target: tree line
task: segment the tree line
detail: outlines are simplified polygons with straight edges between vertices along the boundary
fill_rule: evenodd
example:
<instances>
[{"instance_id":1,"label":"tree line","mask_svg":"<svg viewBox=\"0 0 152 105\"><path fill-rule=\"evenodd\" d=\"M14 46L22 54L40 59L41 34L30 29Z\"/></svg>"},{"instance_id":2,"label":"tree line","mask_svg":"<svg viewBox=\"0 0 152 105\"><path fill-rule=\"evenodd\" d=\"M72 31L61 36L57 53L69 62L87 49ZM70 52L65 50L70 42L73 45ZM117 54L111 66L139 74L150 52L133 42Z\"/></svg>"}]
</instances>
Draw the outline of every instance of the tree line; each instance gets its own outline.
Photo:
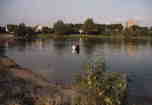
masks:
<instances>
[{"instance_id":1,"label":"tree line","mask_svg":"<svg viewBox=\"0 0 152 105\"><path fill-rule=\"evenodd\" d=\"M134 36L132 37L143 36L152 36L152 26L151 28L147 27L145 27L137 25L133 25L129 27L125 27L121 24L98 24L93 21L93 19L89 18L82 24L66 24L61 20L57 21L54 25L53 30L54 28L54 33L61 35L68 34L79 34L96 35L109 35L118 36L122 35L127 37L131 37Z\"/></svg>"},{"instance_id":2,"label":"tree line","mask_svg":"<svg viewBox=\"0 0 152 105\"><path fill-rule=\"evenodd\" d=\"M4 26L0 26L0 33L5 33L6 31L5 27Z\"/></svg>"},{"instance_id":3,"label":"tree line","mask_svg":"<svg viewBox=\"0 0 152 105\"><path fill-rule=\"evenodd\" d=\"M125 27L121 24L98 24L93 21L93 19L89 18L85 20L83 24L69 24L65 23L61 20L59 20L56 22L54 24L52 28L48 27L41 27L41 29L38 29L38 26L33 27L27 26L23 23L19 24L20 25L8 24L7 27L8 32L13 33L16 35L16 36L29 38L34 37L38 34L41 33L50 33L56 35L68 35L75 34L98 35L104 35L111 36L109 35L118 36L134 37L143 36L152 36L152 26L151 28L147 27L143 27L138 25L133 25L130 27ZM0 32L5 32L5 31L4 27L0 27Z\"/></svg>"}]
</instances>

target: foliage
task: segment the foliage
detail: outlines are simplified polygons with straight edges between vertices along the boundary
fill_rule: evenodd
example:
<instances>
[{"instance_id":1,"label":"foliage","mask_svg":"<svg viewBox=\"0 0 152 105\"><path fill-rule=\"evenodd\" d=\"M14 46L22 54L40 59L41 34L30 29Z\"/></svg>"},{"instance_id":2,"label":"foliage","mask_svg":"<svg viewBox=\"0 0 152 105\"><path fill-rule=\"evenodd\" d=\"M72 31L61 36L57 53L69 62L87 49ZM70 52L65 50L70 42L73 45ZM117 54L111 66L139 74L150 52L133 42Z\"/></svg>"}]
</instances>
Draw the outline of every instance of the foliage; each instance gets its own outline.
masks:
<instances>
[{"instance_id":1,"label":"foliage","mask_svg":"<svg viewBox=\"0 0 152 105\"><path fill-rule=\"evenodd\" d=\"M56 34L66 34L66 26L62 20L57 21L54 25L54 30Z\"/></svg>"},{"instance_id":2,"label":"foliage","mask_svg":"<svg viewBox=\"0 0 152 105\"><path fill-rule=\"evenodd\" d=\"M66 32L64 33L69 34L75 33L74 25L72 24L66 24L65 27L66 25L65 30Z\"/></svg>"},{"instance_id":3,"label":"foliage","mask_svg":"<svg viewBox=\"0 0 152 105\"><path fill-rule=\"evenodd\" d=\"M105 24L96 24L96 28L98 29L98 33L101 34L107 34L106 31L107 28Z\"/></svg>"},{"instance_id":4,"label":"foliage","mask_svg":"<svg viewBox=\"0 0 152 105\"><path fill-rule=\"evenodd\" d=\"M16 31L15 34L16 36L24 38L33 38L34 34L35 34L34 29L31 27L27 27L24 23L20 23L22 24L18 24L20 25L18 26Z\"/></svg>"},{"instance_id":5,"label":"foliage","mask_svg":"<svg viewBox=\"0 0 152 105\"><path fill-rule=\"evenodd\" d=\"M45 39L53 37L53 35L49 33L45 34L47 33L41 33L43 34L39 34L38 33L37 38Z\"/></svg>"},{"instance_id":6,"label":"foliage","mask_svg":"<svg viewBox=\"0 0 152 105\"><path fill-rule=\"evenodd\" d=\"M80 30L81 30L83 24L74 24L73 23L74 33L79 34L80 34L79 31Z\"/></svg>"},{"instance_id":7,"label":"foliage","mask_svg":"<svg viewBox=\"0 0 152 105\"><path fill-rule=\"evenodd\" d=\"M5 33L6 31L5 27L1 27L0 25L0 33Z\"/></svg>"},{"instance_id":8,"label":"foliage","mask_svg":"<svg viewBox=\"0 0 152 105\"><path fill-rule=\"evenodd\" d=\"M148 29L150 30L148 31L150 36L152 36L152 27Z\"/></svg>"},{"instance_id":9,"label":"foliage","mask_svg":"<svg viewBox=\"0 0 152 105\"><path fill-rule=\"evenodd\" d=\"M61 35L65 34L63 35L67 34L71 34L76 33L77 29L73 27L75 26L72 24L66 24L61 20L57 21L54 25L54 28L55 34Z\"/></svg>"},{"instance_id":10,"label":"foliage","mask_svg":"<svg viewBox=\"0 0 152 105\"><path fill-rule=\"evenodd\" d=\"M65 35L69 36L69 34L72 35L78 35L80 34L80 30L82 31L81 34L82 35L87 35L92 37L93 36L97 37L100 36L110 36L120 38L130 38L141 37L145 36L143 37L149 36L147 37L152 37L152 27L150 28L137 25L134 25L126 28L121 24L97 24L92 20L94 19L88 18L88 20L87 18L83 24L79 24L65 23L61 20L59 20L54 24L53 28L45 27L42 28L42 30L37 32L36 29L38 27L31 27L27 26L23 23L19 24L20 25L9 24L7 25L8 31L9 32L17 34L15 35L21 37L30 38L37 35L38 34L42 34L54 33L54 35L64 36ZM0 32L4 32L5 31L5 27L0 27Z\"/></svg>"},{"instance_id":11,"label":"foliage","mask_svg":"<svg viewBox=\"0 0 152 105\"><path fill-rule=\"evenodd\" d=\"M93 19L89 18L84 22L84 23L82 27L82 30L87 34L91 34L99 32L98 31L94 22Z\"/></svg>"},{"instance_id":12,"label":"foliage","mask_svg":"<svg viewBox=\"0 0 152 105\"><path fill-rule=\"evenodd\" d=\"M92 35L98 35L100 36L104 35L111 36L109 35L116 37L114 36L123 37L130 38L134 37L143 36L152 36L151 28L150 30L148 27L144 27L136 25L130 26L132 27L124 28L122 24L98 24L94 23L93 19L89 18L85 20L84 24L66 24L62 21L60 20L55 23L54 28L56 34L80 34L79 30L83 30L83 33L87 34L91 36Z\"/></svg>"},{"instance_id":13,"label":"foliage","mask_svg":"<svg viewBox=\"0 0 152 105\"><path fill-rule=\"evenodd\" d=\"M136 37L145 36L150 36L150 31L147 27L143 27L136 25L132 25L134 26L129 27L124 30L124 36L128 38Z\"/></svg>"},{"instance_id":14,"label":"foliage","mask_svg":"<svg viewBox=\"0 0 152 105\"><path fill-rule=\"evenodd\" d=\"M17 36L21 36L24 37L26 34L26 27L24 23L21 23L18 27L16 33Z\"/></svg>"},{"instance_id":15,"label":"foliage","mask_svg":"<svg viewBox=\"0 0 152 105\"><path fill-rule=\"evenodd\" d=\"M8 31L11 32L15 33L17 30L17 28L18 26L14 24L8 24L7 27Z\"/></svg>"},{"instance_id":16,"label":"foliage","mask_svg":"<svg viewBox=\"0 0 152 105\"><path fill-rule=\"evenodd\" d=\"M112 25L108 25L108 27L112 34L114 34L121 33L123 29L123 28L122 24L110 24Z\"/></svg>"},{"instance_id":17,"label":"foliage","mask_svg":"<svg viewBox=\"0 0 152 105\"><path fill-rule=\"evenodd\" d=\"M122 74L118 73L111 73L105 72L105 63L103 59L104 58L98 58L94 60L90 60L92 61L87 64L87 66L86 71L84 75L78 75L76 79L76 87L78 91L79 94L76 98L75 96L74 103L75 103L79 105L121 105L122 99L122 94L125 94L121 91L126 87L126 81L122 79Z\"/></svg>"}]
</instances>

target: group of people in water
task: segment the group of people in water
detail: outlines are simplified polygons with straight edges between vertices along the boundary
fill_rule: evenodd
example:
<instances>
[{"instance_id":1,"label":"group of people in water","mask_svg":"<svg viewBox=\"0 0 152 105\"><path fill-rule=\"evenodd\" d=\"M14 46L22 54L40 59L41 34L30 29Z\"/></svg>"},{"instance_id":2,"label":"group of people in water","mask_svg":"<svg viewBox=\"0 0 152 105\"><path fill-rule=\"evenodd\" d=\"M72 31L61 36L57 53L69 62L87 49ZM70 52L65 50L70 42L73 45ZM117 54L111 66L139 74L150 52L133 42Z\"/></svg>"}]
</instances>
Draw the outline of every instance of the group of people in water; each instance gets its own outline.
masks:
<instances>
[{"instance_id":1,"label":"group of people in water","mask_svg":"<svg viewBox=\"0 0 152 105\"><path fill-rule=\"evenodd\" d=\"M80 52L80 47L79 43L76 43L72 45L72 53L76 53L79 54Z\"/></svg>"}]
</instances>

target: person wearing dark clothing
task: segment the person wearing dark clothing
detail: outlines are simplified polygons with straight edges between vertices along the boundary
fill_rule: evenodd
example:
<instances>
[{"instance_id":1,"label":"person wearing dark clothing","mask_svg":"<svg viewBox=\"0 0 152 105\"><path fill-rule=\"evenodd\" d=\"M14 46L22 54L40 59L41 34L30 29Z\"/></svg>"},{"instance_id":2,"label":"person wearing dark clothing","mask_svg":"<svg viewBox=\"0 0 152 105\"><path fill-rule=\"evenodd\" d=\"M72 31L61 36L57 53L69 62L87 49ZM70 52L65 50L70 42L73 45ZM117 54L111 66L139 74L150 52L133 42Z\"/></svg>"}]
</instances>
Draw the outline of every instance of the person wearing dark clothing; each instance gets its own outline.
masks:
<instances>
[{"instance_id":1,"label":"person wearing dark clothing","mask_svg":"<svg viewBox=\"0 0 152 105\"><path fill-rule=\"evenodd\" d=\"M80 52L80 47L78 43L76 46L76 51L78 55Z\"/></svg>"}]
</instances>

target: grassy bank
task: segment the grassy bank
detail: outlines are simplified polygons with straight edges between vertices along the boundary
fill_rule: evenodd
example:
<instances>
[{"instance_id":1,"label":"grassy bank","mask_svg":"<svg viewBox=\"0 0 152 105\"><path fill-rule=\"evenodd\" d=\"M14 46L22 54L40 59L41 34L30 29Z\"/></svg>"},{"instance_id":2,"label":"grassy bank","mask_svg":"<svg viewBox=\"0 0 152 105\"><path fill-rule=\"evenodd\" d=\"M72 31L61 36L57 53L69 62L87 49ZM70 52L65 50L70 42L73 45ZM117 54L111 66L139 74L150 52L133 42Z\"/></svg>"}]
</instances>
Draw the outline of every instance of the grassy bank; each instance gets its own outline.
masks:
<instances>
[{"instance_id":1,"label":"grassy bank","mask_svg":"<svg viewBox=\"0 0 152 105\"><path fill-rule=\"evenodd\" d=\"M81 34L77 34L63 35L49 34L39 34L37 35L39 39L40 38L44 39L51 38L119 38L123 39L125 37L120 36L122 37L118 36L106 35L87 35L83 34L79 35Z\"/></svg>"},{"instance_id":2,"label":"grassy bank","mask_svg":"<svg viewBox=\"0 0 152 105\"><path fill-rule=\"evenodd\" d=\"M103 35L99 34L101 35L97 35L91 34L93 35L89 34L91 35L84 34L80 34L82 35L78 34L63 35L49 34L51 33L46 34L40 33L42 34L37 34L36 37L42 39L57 38L68 38L66 39L70 38L68 39L72 38L70 39L75 38L90 39L117 39L124 40L122 39L133 40L152 40L152 37L150 36L142 36L134 37L136 36L132 37L126 37L122 35ZM0 40L10 39L14 38L12 39L23 39L20 37L15 37L14 35L10 34L7 33L3 34L0 33Z\"/></svg>"},{"instance_id":3,"label":"grassy bank","mask_svg":"<svg viewBox=\"0 0 152 105\"><path fill-rule=\"evenodd\" d=\"M7 33L0 33L0 40L10 39L14 38L14 35Z\"/></svg>"},{"instance_id":4,"label":"grassy bank","mask_svg":"<svg viewBox=\"0 0 152 105\"><path fill-rule=\"evenodd\" d=\"M40 38L44 39L51 38L55 35L52 34L38 34L37 37Z\"/></svg>"},{"instance_id":5,"label":"grassy bank","mask_svg":"<svg viewBox=\"0 0 152 105\"><path fill-rule=\"evenodd\" d=\"M136 37L127 37L119 35L114 35L116 36L112 35L89 35L81 34L83 35L77 34L63 35L49 34L38 34L38 38L44 39L53 38L89 38L87 39L91 38L98 39L102 39L106 38L107 40L107 38L112 39L120 39L135 40L141 39L144 40L152 40L152 37L148 36L142 36L138 37L140 36Z\"/></svg>"}]
</instances>

